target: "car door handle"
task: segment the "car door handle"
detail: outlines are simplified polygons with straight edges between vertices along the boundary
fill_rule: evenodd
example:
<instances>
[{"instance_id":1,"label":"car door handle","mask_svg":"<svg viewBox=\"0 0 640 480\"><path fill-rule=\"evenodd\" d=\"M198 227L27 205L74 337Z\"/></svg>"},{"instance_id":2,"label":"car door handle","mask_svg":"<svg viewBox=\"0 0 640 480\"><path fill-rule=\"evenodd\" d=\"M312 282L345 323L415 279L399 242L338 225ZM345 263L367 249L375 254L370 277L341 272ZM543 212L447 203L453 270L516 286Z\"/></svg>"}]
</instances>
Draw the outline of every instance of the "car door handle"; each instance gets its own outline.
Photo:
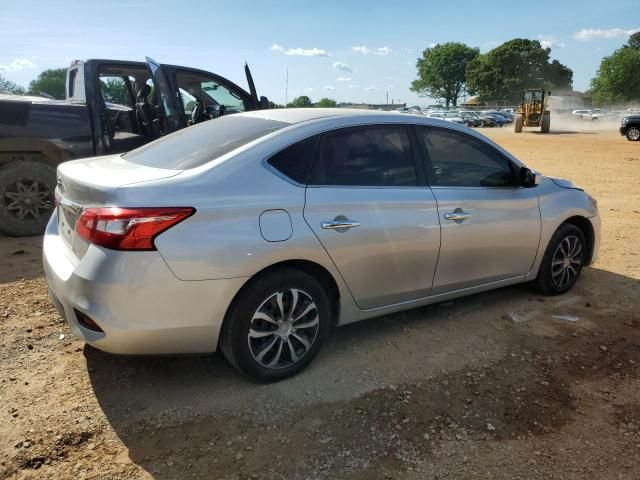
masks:
<instances>
[{"instance_id":1,"label":"car door handle","mask_svg":"<svg viewBox=\"0 0 640 480\"><path fill-rule=\"evenodd\" d=\"M465 220L471 218L471 214L470 213L458 212L451 212L453 213L448 213L444 214L444 218L447 220L456 221L460 221Z\"/></svg>"},{"instance_id":2,"label":"car door handle","mask_svg":"<svg viewBox=\"0 0 640 480\"><path fill-rule=\"evenodd\" d=\"M343 229L347 229L359 226L360 222L348 220L334 220L330 221L325 221L321 222L322 229L333 230Z\"/></svg>"}]
</instances>

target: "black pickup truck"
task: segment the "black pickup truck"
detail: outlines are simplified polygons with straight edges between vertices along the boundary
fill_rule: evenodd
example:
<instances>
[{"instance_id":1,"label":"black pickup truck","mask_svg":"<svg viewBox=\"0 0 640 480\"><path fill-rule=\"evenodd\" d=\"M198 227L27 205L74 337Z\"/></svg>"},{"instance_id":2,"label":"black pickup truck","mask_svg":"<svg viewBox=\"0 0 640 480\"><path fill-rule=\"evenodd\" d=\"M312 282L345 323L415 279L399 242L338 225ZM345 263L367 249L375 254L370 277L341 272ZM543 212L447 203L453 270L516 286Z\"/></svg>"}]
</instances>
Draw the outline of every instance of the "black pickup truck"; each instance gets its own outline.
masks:
<instances>
[{"instance_id":1,"label":"black pickup truck","mask_svg":"<svg viewBox=\"0 0 640 480\"><path fill-rule=\"evenodd\" d=\"M66 100L57 101L46 98L0 94L0 231L13 236L28 236L42 233L53 209L57 165L63 161L93 156L126 152L179 129L224 115L245 111L268 108L269 103L266 97L258 97L250 71L245 63L245 70L249 91L216 74L192 68L160 64L147 57L146 62L103 60L74 61L68 69L66 83Z\"/></svg>"},{"instance_id":2,"label":"black pickup truck","mask_svg":"<svg viewBox=\"0 0 640 480\"><path fill-rule=\"evenodd\" d=\"M640 141L640 113L637 114L633 114L623 117L620 128L621 135L626 136L628 140L633 141Z\"/></svg>"}]
</instances>

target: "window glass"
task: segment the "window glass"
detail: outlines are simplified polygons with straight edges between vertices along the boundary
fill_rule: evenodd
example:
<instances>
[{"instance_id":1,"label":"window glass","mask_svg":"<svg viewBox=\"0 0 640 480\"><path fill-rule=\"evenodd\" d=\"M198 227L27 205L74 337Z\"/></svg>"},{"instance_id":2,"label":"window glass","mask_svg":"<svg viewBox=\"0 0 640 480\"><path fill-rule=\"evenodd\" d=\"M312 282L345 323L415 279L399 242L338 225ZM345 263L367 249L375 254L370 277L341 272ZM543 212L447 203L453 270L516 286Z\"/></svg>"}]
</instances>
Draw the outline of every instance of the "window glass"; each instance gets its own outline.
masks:
<instances>
[{"instance_id":1,"label":"window glass","mask_svg":"<svg viewBox=\"0 0 640 480\"><path fill-rule=\"evenodd\" d=\"M231 88L207 76L187 71L181 71L176 74L176 78L184 108L186 114L191 111L196 102L201 102L204 107L224 106L224 114L244 112L246 108L242 92Z\"/></svg>"},{"instance_id":2,"label":"window glass","mask_svg":"<svg viewBox=\"0 0 640 480\"><path fill-rule=\"evenodd\" d=\"M431 183L435 186L476 187L503 187L512 185L512 173L509 167L508 161L478 140L468 135L442 129L432 128L421 128L419 136L426 146L432 166Z\"/></svg>"},{"instance_id":3,"label":"window glass","mask_svg":"<svg viewBox=\"0 0 640 480\"><path fill-rule=\"evenodd\" d=\"M401 126L358 128L347 129L328 134L323 140L320 152L309 183L313 185L389 186L416 186L418 182L407 130Z\"/></svg>"},{"instance_id":4,"label":"window glass","mask_svg":"<svg viewBox=\"0 0 640 480\"><path fill-rule=\"evenodd\" d=\"M131 151L122 156L128 161L157 168L174 169L180 170L193 168L204 164L268 134L290 125L291 124L268 119L230 115L221 117L213 122L206 122L186 128L160 138L137 149Z\"/></svg>"},{"instance_id":5,"label":"window glass","mask_svg":"<svg viewBox=\"0 0 640 480\"><path fill-rule=\"evenodd\" d=\"M201 82L201 88L204 93L220 105L224 105L230 113L237 113L245 110L243 99L239 95L223 85L213 81Z\"/></svg>"},{"instance_id":6,"label":"window glass","mask_svg":"<svg viewBox=\"0 0 640 480\"><path fill-rule=\"evenodd\" d=\"M105 102L114 104L131 106L131 101L128 88L125 82L125 77L119 76L101 75L100 80L102 95ZM129 79L130 82L134 80L131 76Z\"/></svg>"},{"instance_id":7,"label":"window glass","mask_svg":"<svg viewBox=\"0 0 640 480\"><path fill-rule=\"evenodd\" d=\"M310 168L314 158L317 141L317 137L311 137L311 138L301 141L279 152L269 159L268 163L282 174L298 183L306 185L308 178Z\"/></svg>"}]
</instances>

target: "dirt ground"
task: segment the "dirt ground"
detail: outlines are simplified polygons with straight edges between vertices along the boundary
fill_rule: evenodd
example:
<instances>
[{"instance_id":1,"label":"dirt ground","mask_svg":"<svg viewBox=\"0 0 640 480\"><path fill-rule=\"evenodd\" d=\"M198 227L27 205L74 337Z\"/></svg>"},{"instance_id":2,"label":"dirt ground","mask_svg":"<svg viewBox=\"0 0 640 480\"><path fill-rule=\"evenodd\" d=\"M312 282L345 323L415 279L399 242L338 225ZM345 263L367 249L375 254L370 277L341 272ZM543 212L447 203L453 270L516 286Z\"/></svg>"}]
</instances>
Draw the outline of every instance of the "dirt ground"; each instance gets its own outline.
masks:
<instances>
[{"instance_id":1,"label":"dirt ground","mask_svg":"<svg viewBox=\"0 0 640 480\"><path fill-rule=\"evenodd\" d=\"M289 381L259 386L241 377L219 356L167 358L136 358L107 355L76 341L49 303L40 265L40 239L0 239L0 478L111 479L155 478L162 479L446 479L635 479L640 478L640 184L640 142L628 142L611 129L554 122L550 136L531 132L515 135L510 128L482 130L527 163L545 174L573 179L598 199L604 227L599 261L584 272L576 287L563 297L542 297L525 286L512 287L336 329L320 355L305 372Z\"/></svg>"}]
</instances>

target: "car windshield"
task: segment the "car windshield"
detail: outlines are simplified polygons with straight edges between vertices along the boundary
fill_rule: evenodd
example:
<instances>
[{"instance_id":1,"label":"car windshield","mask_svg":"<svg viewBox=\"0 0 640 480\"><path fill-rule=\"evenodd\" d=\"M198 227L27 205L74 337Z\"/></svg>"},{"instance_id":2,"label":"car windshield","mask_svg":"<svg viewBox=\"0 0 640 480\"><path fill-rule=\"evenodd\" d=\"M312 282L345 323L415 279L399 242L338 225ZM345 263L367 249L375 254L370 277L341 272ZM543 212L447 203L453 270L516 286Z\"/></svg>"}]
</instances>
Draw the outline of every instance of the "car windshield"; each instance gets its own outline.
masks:
<instances>
[{"instance_id":1,"label":"car windshield","mask_svg":"<svg viewBox=\"0 0 640 480\"><path fill-rule=\"evenodd\" d=\"M151 167L180 170L194 168L204 164L255 140L289 125L288 123L268 119L236 115L222 116L214 122L207 122L180 130L123 155L127 161Z\"/></svg>"}]
</instances>

